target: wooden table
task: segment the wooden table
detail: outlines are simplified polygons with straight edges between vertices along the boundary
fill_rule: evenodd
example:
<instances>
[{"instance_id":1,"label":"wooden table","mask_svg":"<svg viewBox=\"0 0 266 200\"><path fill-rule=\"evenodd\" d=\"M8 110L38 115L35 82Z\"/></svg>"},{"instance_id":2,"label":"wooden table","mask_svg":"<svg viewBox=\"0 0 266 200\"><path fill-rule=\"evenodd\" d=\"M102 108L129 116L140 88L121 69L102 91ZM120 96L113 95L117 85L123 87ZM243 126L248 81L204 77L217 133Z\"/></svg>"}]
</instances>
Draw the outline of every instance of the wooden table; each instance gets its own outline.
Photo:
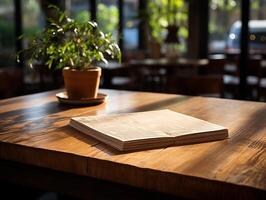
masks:
<instances>
[{"instance_id":1,"label":"wooden table","mask_svg":"<svg viewBox=\"0 0 266 200\"><path fill-rule=\"evenodd\" d=\"M172 85L171 79L176 79L176 76L187 76L198 75L203 68L208 66L209 60L207 59L201 59L179 58L175 59L161 58L160 59L146 58L147 59L136 60L132 60L128 63L123 63L121 64L113 62L106 64L102 65L103 72L102 85L105 88L110 88L115 89L115 88L135 90L146 91L167 92L171 92L166 89L173 86ZM119 77L123 77L125 81L125 84L116 84L114 80Z\"/></svg>"},{"instance_id":2,"label":"wooden table","mask_svg":"<svg viewBox=\"0 0 266 200\"><path fill-rule=\"evenodd\" d=\"M186 73L190 75L195 74L197 74L200 67L205 66L209 63L208 59L200 59L180 58L174 59L162 58L158 59L148 58L149 59L135 60L131 60L128 65L134 68L141 67L145 67L151 69L164 69L166 70L168 75L172 75L174 73L180 75L185 75Z\"/></svg>"},{"instance_id":3,"label":"wooden table","mask_svg":"<svg viewBox=\"0 0 266 200\"><path fill-rule=\"evenodd\" d=\"M134 60L130 61L130 64L135 65L145 65L150 66L154 65L159 66L177 66L175 67L182 66L192 66L190 65L197 66L204 65L208 64L208 59L199 59L183 58L171 59L163 58L155 59L151 58L147 58L147 59L138 60Z\"/></svg>"},{"instance_id":4,"label":"wooden table","mask_svg":"<svg viewBox=\"0 0 266 200\"><path fill-rule=\"evenodd\" d=\"M92 193L96 191L101 197L106 198L106 193L121 197L129 194L134 196L138 190L147 191L153 194L151 191L182 197L196 199L265 199L266 191L266 104L253 102L199 97L189 97L176 95L106 90L101 90L110 96L106 103L97 106L76 108L67 106L59 105L55 97L56 91L24 96L0 101L0 180L17 183L49 190L57 190L64 193L86 198L93 197ZM69 127L68 122L70 117L82 115L93 115L153 110L166 108L225 126L229 128L230 139L220 141L159 149L127 153L121 153ZM115 192L110 191L113 186ZM135 188L130 190L124 188Z\"/></svg>"}]
</instances>

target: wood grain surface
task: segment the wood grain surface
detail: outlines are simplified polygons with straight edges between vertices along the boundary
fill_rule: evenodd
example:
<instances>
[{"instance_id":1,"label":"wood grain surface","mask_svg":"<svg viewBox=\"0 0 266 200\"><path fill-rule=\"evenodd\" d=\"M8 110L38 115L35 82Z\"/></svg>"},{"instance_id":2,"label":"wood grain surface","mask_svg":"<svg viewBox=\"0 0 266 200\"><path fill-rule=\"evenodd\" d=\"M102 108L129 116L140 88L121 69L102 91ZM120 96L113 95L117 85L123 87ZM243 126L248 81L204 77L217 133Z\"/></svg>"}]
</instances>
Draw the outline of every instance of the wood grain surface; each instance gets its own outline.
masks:
<instances>
[{"instance_id":1,"label":"wood grain surface","mask_svg":"<svg viewBox=\"0 0 266 200\"><path fill-rule=\"evenodd\" d=\"M133 92L106 90L100 91L110 96L106 103L90 107L71 107L58 104L55 94L60 91L55 91L19 97L0 101L0 159L9 160L75 174L92 177L180 196L188 198L223 199L253 199L265 197L266 183L266 104L253 102L199 97L192 97L164 94ZM168 109L224 126L229 129L229 139L220 141L135 152L121 153L88 136L79 132L67 125L71 117L77 116L122 113L141 111L158 110L160 109Z\"/></svg>"}]
</instances>

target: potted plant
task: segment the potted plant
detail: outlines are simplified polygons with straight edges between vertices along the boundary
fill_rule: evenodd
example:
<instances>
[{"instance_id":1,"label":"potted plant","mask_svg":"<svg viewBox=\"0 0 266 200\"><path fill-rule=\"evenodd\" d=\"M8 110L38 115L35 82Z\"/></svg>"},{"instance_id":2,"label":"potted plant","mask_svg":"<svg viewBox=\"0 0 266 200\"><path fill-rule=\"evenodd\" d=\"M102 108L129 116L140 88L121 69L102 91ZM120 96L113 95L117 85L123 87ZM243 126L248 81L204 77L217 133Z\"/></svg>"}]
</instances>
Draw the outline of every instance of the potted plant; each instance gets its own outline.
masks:
<instances>
[{"instance_id":1,"label":"potted plant","mask_svg":"<svg viewBox=\"0 0 266 200\"><path fill-rule=\"evenodd\" d=\"M81 22L76 21L70 18L63 12L54 6L50 6L50 8L55 9L57 14L55 19L49 19L50 25L42 32L33 39L28 48L19 53L19 56L22 52L24 56L29 58L29 65L32 67L35 62L44 64L46 67L56 69L62 69L66 91L69 99L94 98L97 96L99 85L101 72L101 68L97 67L97 62L103 62L107 63L107 57L110 58L121 60L121 53L119 48L112 38L111 33L105 34L98 28L97 23L91 21Z\"/></svg>"}]
</instances>

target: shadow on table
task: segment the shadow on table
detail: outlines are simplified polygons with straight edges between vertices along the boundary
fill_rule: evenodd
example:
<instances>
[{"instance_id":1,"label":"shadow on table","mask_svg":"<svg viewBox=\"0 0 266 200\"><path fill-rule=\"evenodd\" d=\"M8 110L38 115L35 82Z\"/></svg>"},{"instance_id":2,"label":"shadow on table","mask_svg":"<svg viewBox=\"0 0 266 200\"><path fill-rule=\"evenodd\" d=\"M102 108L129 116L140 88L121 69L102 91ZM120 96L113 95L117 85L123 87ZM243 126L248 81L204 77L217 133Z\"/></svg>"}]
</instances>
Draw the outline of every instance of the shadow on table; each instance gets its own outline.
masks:
<instances>
[{"instance_id":1,"label":"shadow on table","mask_svg":"<svg viewBox=\"0 0 266 200\"><path fill-rule=\"evenodd\" d=\"M60 112L68 110L74 107L59 104L57 101L53 101L55 102L51 102L38 106L33 106L29 108L19 109L6 112L2 113L0 113L0 134L10 133L18 131L27 131L31 132L34 130L44 128L47 132L46 128L48 127L48 129L56 128L55 123L68 119L70 117L65 117L59 114Z\"/></svg>"},{"instance_id":2,"label":"shadow on table","mask_svg":"<svg viewBox=\"0 0 266 200\"><path fill-rule=\"evenodd\" d=\"M207 165L212 165L213 168L222 169L230 163L226 162L228 155L232 155L238 151L240 146L249 148L260 151L255 155L251 154L249 158L245 157L245 159L255 167L256 163L260 164L259 163L263 156L264 152L266 148L266 142L260 137L256 137L257 135L266 130L266 126L265 122L266 116L266 109L262 109L255 112L248 117L247 120L242 123L238 123L238 127L234 127L235 131L233 135L230 132L230 126L229 129L229 139L224 140L219 142L217 142L203 153L193 159L189 165L185 164L186 168L185 171L189 172L197 170L199 172L204 171ZM254 169L252 168L245 173L248 173ZM238 156L234 159L240 159ZM226 161L221 163L221 160ZM239 169L241 166L239 164ZM242 165L245 167L245 164ZM221 165L221 167L217 166Z\"/></svg>"}]
</instances>

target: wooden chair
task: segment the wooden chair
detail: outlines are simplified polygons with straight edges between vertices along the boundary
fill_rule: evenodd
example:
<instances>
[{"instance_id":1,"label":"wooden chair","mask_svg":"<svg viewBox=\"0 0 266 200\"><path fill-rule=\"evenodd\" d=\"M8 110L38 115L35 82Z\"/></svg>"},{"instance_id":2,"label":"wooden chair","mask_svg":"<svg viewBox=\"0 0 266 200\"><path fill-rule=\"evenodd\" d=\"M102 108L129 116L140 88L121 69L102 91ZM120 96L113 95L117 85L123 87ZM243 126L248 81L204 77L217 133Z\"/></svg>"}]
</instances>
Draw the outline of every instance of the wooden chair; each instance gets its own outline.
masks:
<instances>
[{"instance_id":1,"label":"wooden chair","mask_svg":"<svg viewBox=\"0 0 266 200\"><path fill-rule=\"evenodd\" d=\"M192 88L191 93L199 95L208 95L222 97L224 96L224 90L223 81L224 69L226 64L226 60L225 56L220 56L213 55L215 56L211 56L208 60L208 64L200 66L199 73L200 76L197 76L191 77L190 83L189 83L191 87ZM182 78L180 78L180 81L182 81Z\"/></svg>"},{"instance_id":2,"label":"wooden chair","mask_svg":"<svg viewBox=\"0 0 266 200\"><path fill-rule=\"evenodd\" d=\"M165 89L167 76L167 72L164 66L139 66L134 68L134 79L137 85L137 89L141 91L158 92L163 92Z\"/></svg>"},{"instance_id":3,"label":"wooden chair","mask_svg":"<svg viewBox=\"0 0 266 200\"><path fill-rule=\"evenodd\" d=\"M10 80L9 80L7 72L1 70L0 73L0 98L6 98L11 96L12 92L10 86Z\"/></svg>"},{"instance_id":4,"label":"wooden chair","mask_svg":"<svg viewBox=\"0 0 266 200\"><path fill-rule=\"evenodd\" d=\"M146 55L146 52L142 50L137 50L139 51L128 51L124 52L122 56L124 57L122 59L123 63L128 63L132 60L136 59L141 60L139 59L144 59Z\"/></svg>"},{"instance_id":5,"label":"wooden chair","mask_svg":"<svg viewBox=\"0 0 266 200\"><path fill-rule=\"evenodd\" d=\"M101 87L109 89L128 90L137 90L138 87L135 80L136 79L133 69L126 64L124 63L120 66L109 68L108 67L101 69L103 70L102 74L102 78Z\"/></svg>"},{"instance_id":6,"label":"wooden chair","mask_svg":"<svg viewBox=\"0 0 266 200\"><path fill-rule=\"evenodd\" d=\"M259 89L258 92L258 99L262 101L266 101L266 58L261 62L260 75Z\"/></svg>"},{"instance_id":7,"label":"wooden chair","mask_svg":"<svg viewBox=\"0 0 266 200\"><path fill-rule=\"evenodd\" d=\"M0 98L6 98L22 94L23 90L23 78L22 71L20 68L12 67L3 67L5 68L0 68Z\"/></svg>"},{"instance_id":8,"label":"wooden chair","mask_svg":"<svg viewBox=\"0 0 266 200\"><path fill-rule=\"evenodd\" d=\"M63 85L63 81L62 70L51 70L47 68L42 65L37 65L36 64L35 69L38 74L40 78L39 83L39 88L41 91L45 91L45 90L61 88Z\"/></svg>"},{"instance_id":9,"label":"wooden chair","mask_svg":"<svg viewBox=\"0 0 266 200\"><path fill-rule=\"evenodd\" d=\"M226 64L226 59L224 58L219 58L215 59L214 58L207 60L209 61L207 65L200 66L199 73L203 75L223 75L224 73L224 68Z\"/></svg>"},{"instance_id":10,"label":"wooden chair","mask_svg":"<svg viewBox=\"0 0 266 200\"><path fill-rule=\"evenodd\" d=\"M200 95L209 96L222 97L223 95L223 80L222 76L212 75L205 76L201 75L198 75L189 77L185 76L179 76L172 80L171 88L169 88L171 92L171 93L175 93L189 95Z\"/></svg>"},{"instance_id":11,"label":"wooden chair","mask_svg":"<svg viewBox=\"0 0 266 200\"><path fill-rule=\"evenodd\" d=\"M248 60L247 69L247 90L249 98L254 99L258 99L259 95L259 87L261 76L261 59L259 58L251 58ZM225 91L229 91L229 92L234 94L235 97L239 97L239 82L240 84L239 75L240 74L239 70L241 66L239 66L239 60L237 60L236 63L236 67L237 67L235 72L231 71L230 73L225 72L224 80L225 86Z\"/></svg>"},{"instance_id":12,"label":"wooden chair","mask_svg":"<svg viewBox=\"0 0 266 200\"><path fill-rule=\"evenodd\" d=\"M265 101L266 103L266 77L264 78L262 78L260 82L258 94L259 98L258 100L263 101Z\"/></svg>"}]
</instances>

